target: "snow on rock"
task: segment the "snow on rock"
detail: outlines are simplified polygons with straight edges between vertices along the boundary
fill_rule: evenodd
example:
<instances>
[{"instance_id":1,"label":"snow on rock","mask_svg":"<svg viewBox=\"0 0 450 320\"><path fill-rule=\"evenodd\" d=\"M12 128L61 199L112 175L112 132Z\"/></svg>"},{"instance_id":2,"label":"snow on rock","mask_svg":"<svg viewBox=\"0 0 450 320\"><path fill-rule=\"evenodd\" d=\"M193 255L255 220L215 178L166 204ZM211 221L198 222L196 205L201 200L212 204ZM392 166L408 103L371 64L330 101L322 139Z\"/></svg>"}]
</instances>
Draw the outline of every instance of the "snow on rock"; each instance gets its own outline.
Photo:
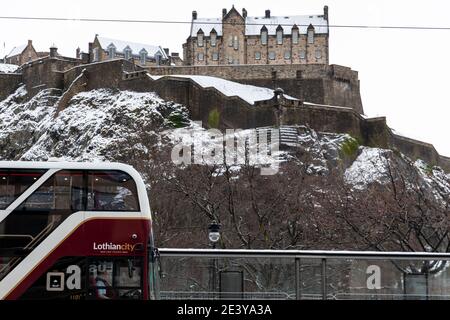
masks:
<instances>
[{"instance_id":1,"label":"snow on rock","mask_svg":"<svg viewBox=\"0 0 450 320\"><path fill-rule=\"evenodd\" d=\"M73 97L68 106L56 116L56 105L62 93L58 90L44 90L27 102L25 88L21 87L12 95L0 103L0 158L12 160L46 160L53 158L81 161L125 160L130 152L135 155L144 156L148 155L148 146L158 143L159 135L154 131L161 131L172 127L171 116L175 115L187 118L187 109L172 102L166 102L153 93L141 93L103 89L95 90L81 93Z\"/></svg>"},{"instance_id":2,"label":"snow on rock","mask_svg":"<svg viewBox=\"0 0 450 320\"><path fill-rule=\"evenodd\" d=\"M231 171L239 171L242 166L246 164L246 159L251 164L260 167L267 167L278 166L285 161L286 152L280 150L274 145L266 144L266 149L261 152L256 152L246 156L246 152L250 152L249 147L256 138L256 132L254 129L242 130L238 130L224 134L215 130L205 130L199 123L191 122L190 126L180 129L168 130L164 133L170 140L173 145L182 145L184 150L191 150L191 156L186 157L177 157L179 164L187 165L191 164L210 165L217 165L218 169L217 175L224 173L225 162ZM223 158L224 146L230 149L225 149L226 158ZM236 148L235 141L241 141Z\"/></svg>"},{"instance_id":3,"label":"snow on rock","mask_svg":"<svg viewBox=\"0 0 450 320\"><path fill-rule=\"evenodd\" d=\"M9 64L4 64L0 63L0 73L14 73L19 67L20 66Z\"/></svg>"},{"instance_id":4,"label":"snow on rock","mask_svg":"<svg viewBox=\"0 0 450 320\"><path fill-rule=\"evenodd\" d=\"M432 167L428 165L428 164L421 160L417 160L414 164L415 168L419 171L420 175L428 190L431 190L436 200L445 203L450 201L450 175L445 173L441 168L437 167Z\"/></svg>"},{"instance_id":5,"label":"snow on rock","mask_svg":"<svg viewBox=\"0 0 450 320\"><path fill-rule=\"evenodd\" d=\"M274 96L274 90L267 88L241 84L236 82L231 81L220 78L207 76L183 75L172 75L169 77L186 78L191 79L199 85L204 88L208 88L212 87L216 89L225 95L229 97L233 96L237 96L250 104L254 105L256 101L260 101L272 99ZM166 76L151 76L150 74L150 79L157 80ZM298 99L285 95L286 98L293 100L297 100Z\"/></svg>"},{"instance_id":6,"label":"snow on rock","mask_svg":"<svg viewBox=\"0 0 450 320\"><path fill-rule=\"evenodd\" d=\"M361 147L361 152L357 158L349 168L345 171L344 176L345 181L356 189L362 190L366 189L368 185L375 182L382 183L387 182L388 175L389 155L392 151L375 148Z\"/></svg>"},{"instance_id":7,"label":"snow on rock","mask_svg":"<svg viewBox=\"0 0 450 320\"><path fill-rule=\"evenodd\" d=\"M55 105L59 98L59 90L52 89L44 90L40 92L30 100L26 101L27 92L24 85L11 95L4 100L0 102L0 159L18 160L23 152L27 151L40 137L47 128L52 120L55 110Z\"/></svg>"}]
</instances>

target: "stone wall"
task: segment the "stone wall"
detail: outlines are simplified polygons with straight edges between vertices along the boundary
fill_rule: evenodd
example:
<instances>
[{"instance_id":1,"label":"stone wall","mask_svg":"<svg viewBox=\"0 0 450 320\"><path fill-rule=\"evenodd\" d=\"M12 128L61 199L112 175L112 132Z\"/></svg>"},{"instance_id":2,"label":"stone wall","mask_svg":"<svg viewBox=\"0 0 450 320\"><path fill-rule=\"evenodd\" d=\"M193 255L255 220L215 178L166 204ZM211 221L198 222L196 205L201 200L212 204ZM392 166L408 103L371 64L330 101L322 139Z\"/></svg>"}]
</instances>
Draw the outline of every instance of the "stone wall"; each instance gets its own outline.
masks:
<instances>
[{"instance_id":1,"label":"stone wall","mask_svg":"<svg viewBox=\"0 0 450 320\"><path fill-rule=\"evenodd\" d=\"M0 73L0 101L3 100L17 89L22 82L22 74L6 74Z\"/></svg>"},{"instance_id":2,"label":"stone wall","mask_svg":"<svg viewBox=\"0 0 450 320\"><path fill-rule=\"evenodd\" d=\"M450 158L439 155L439 154L432 144L430 144L409 138L397 135L392 133L391 136L391 142L394 147L401 152L407 155L414 155L413 159L421 159L430 164L438 165L444 169L445 171L450 172Z\"/></svg>"},{"instance_id":3,"label":"stone wall","mask_svg":"<svg viewBox=\"0 0 450 320\"><path fill-rule=\"evenodd\" d=\"M26 64L21 67L21 71L23 75L23 81L25 84L28 92L31 97L41 90L49 88L55 88L63 90L64 88L64 71L80 64L80 61L76 59L68 59L56 57L46 57Z\"/></svg>"},{"instance_id":4,"label":"stone wall","mask_svg":"<svg viewBox=\"0 0 450 320\"><path fill-rule=\"evenodd\" d=\"M257 103L252 105L237 97L228 97L213 88L203 88L188 78L165 77L155 81L142 72L126 75L120 84L120 90L145 91L154 91L164 99L176 102L188 106L192 120L201 121L205 127L209 127L210 114L215 111L219 116L219 129L229 128L242 129L278 125L306 125L319 132L345 133L350 134L364 145L382 148L392 148L398 150L414 160L419 158L433 165L438 165L450 173L450 159L440 156L432 145L406 138L395 136L387 125L385 117L371 118L367 119L353 109L342 107L334 107L284 99L274 99Z\"/></svg>"},{"instance_id":5,"label":"stone wall","mask_svg":"<svg viewBox=\"0 0 450 320\"><path fill-rule=\"evenodd\" d=\"M298 65L252 65L230 66L194 66L172 67L162 67L148 68L151 75L198 75L219 77L229 80L247 84L266 87L274 89L280 87L284 89L287 94L302 100L318 104L322 104L347 107L352 108L358 112L364 113L360 93L360 85L357 72L343 66L319 64L315 65Z\"/></svg>"},{"instance_id":6,"label":"stone wall","mask_svg":"<svg viewBox=\"0 0 450 320\"><path fill-rule=\"evenodd\" d=\"M208 127L211 113L216 111L220 115L219 120L219 128L223 129L230 128L252 128L273 125L276 121L276 115L274 112L274 108L270 106L257 108L238 97L230 97L226 96L214 88L203 88L189 78L177 78L165 77L155 81L151 79L146 75L141 76L124 78L120 85L120 90L129 90L142 92L154 91L165 100L172 101L185 105L189 108L191 118L197 121L202 121L205 126Z\"/></svg>"},{"instance_id":7,"label":"stone wall","mask_svg":"<svg viewBox=\"0 0 450 320\"><path fill-rule=\"evenodd\" d=\"M103 62L81 65L68 70L64 73L63 82L64 88L67 89L76 78L83 72L87 80L86 90L91 90L101 88L118 88L125 72L134 72L141 69L130 62L122 59L117 59L115 60L108 60Z\"/></svg>"}]
</instances>

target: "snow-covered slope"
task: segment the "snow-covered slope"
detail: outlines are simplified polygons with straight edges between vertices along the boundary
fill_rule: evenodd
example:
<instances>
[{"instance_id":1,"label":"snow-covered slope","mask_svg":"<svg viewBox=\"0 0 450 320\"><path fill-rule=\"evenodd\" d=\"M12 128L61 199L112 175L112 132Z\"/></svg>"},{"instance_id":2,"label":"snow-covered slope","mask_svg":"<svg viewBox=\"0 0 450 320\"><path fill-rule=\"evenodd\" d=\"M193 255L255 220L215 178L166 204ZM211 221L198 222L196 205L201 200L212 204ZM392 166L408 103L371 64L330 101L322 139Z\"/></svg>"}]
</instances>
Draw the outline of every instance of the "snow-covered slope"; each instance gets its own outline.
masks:
<instances>
[{"instance_id":1,"label":"snow-covered slope","mask_svg":"<svg viewBox=\"0 0 450 320\"><path fill-rule=\"evenodd\" d=\"M55 106L59 98L55 91L49 90L42 91L28 102L21 102L27 91L22 87L4 101L0 102L0 155L1 159L44 160L55 157L66 159L90 161L119 159L125 153L131 150L138 150L144 155L149 152L142 144L159 140L156 132L169 128L171 124L171 118L175 115L179 118L187 117L186 109L180 105L164 101L153 93L140 93L102 89L79 94L74 97L67 108L55 116L56 110Z\"/></svg>"}]
</instances>

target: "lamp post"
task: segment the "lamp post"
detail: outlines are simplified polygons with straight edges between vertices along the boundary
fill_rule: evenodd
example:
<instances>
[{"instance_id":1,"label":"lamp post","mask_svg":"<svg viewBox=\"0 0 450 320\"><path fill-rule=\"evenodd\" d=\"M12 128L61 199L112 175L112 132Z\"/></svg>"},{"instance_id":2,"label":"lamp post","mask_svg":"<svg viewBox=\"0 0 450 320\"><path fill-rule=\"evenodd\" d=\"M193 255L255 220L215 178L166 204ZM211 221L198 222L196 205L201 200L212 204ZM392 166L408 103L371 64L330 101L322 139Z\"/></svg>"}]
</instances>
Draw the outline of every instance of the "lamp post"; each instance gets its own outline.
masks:
<instances>
[{"instance_id":1,"label":"lamp post","mask_svg":"<svg viewBox=\"0 0 450 320\"><path fill-rule=\"evenodd\" d=\"M215 249L218 242L220 241L221 235L220 233L221 225L219 224L215 221L213 221L208 227L208 237L212 248ZM211 292L215 293L216 289L216 281L217 260L218 259L214 258L211 262L210 280L210 284Z\"/></svg>"}]
</instances>

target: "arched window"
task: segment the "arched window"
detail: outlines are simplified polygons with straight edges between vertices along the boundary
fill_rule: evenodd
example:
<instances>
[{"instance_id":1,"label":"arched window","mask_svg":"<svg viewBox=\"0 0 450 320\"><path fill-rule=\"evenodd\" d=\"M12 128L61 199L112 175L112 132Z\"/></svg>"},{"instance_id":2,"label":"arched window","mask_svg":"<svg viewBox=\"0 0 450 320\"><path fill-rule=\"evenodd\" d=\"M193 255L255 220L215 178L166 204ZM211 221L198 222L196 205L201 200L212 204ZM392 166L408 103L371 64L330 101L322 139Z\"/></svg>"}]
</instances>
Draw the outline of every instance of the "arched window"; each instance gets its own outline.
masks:
<instances>
[{"instance_id":1,"label":"arched window","mask_svg":"<svg viewBox=\"0 0 450 320\"><path fill-rule=\"evenodd\" d=\"M233 45L234 43L234 49L237 50L239 49L239 40L238 36L234 36Z\"/></svg>"},{"instance_id":2,"label":"arched window","mask_svg":"<svg viewBox=\"0 0 450 320\"><path fill-rule=\"evenodd\" d=\"M261 30L261 44L263 45L267 45L268 41L268 31L266 27L264 25L263 28Z\"/></svg>"},{"instance_id":3,"label":"arched window","mask_svg":"<svg viewBox=\"0 0 450 320\"><path fill-rule=\"evenodd\" d=\"M280 26L278 26L276 34L277 39L277 43L278 45L282 45L283 43L283 28Z\"/></svg>"}]
</instances>

